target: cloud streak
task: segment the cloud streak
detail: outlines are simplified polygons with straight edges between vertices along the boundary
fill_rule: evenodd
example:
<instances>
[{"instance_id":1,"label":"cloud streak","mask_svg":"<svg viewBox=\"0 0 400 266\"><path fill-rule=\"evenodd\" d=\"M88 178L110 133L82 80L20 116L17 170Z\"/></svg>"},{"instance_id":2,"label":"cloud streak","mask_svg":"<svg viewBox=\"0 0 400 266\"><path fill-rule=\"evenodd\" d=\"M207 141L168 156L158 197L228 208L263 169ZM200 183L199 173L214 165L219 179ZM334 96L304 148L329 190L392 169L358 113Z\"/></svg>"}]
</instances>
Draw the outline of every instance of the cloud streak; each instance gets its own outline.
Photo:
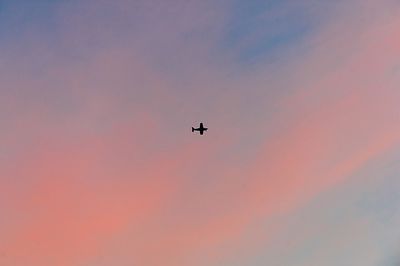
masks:
<instances>
[{"instance_id":1,"label":"cloud streak","mask_svg":"<svg viewBox=\"0 0 400 266\"><path fill-rule=\"evenodd\" d=\"M296 13L287 2L274 11L265 10L260 17L255 32L235 43L225 45L230 27L244 23L245 14L232 20L232 1L177 1L154 1L114 2L104 1L62 2L52 8L57 23L50 29L35 28L35 18L22 36L12 37L9 43L24 40L18 46L2 45L0 101L1 105L0 202L1 213L0 240L1 262L6 265L222 265L258 257L288 236L284 233L296 231L296 226L288 222L322 194L331 192L337 200L336 189L364 185L360 175L372 166L386 163L387 156L399 148L400 130L398 119L400 50L398 5L394 1L338 3L327 19L322 19L325 11L319 6L313 7L311 0L300 5L315 17L305 23L320 21L322 26L314 26L294 45L291 52L272 63L261 61L253 64L236 59L250 47L262 46L261 37L283 29L269 25L265 33L262 29L271 13L280 18ZM205 121L210 130L205 138L190 136L190 126L198 121ZM328 221L318 221L322 210L313 207L306 216L323 228ZM300 235L295 239L300 246L319 238L310 228L310 236ZM271 256L261 263L251 261L245 265L263 265L274 263L277 257ZM298 254L293 249L278 245L278 254ZM268 50L268 44L262 53L283 53L287 48ZM357 226L361 219L353 218L344 230ZM27 8L22 4L14 6L14 10ZM333 249L346 239L338 239ZM322 255L327 250L314 249Z\"/></svg>"}]
</instances>

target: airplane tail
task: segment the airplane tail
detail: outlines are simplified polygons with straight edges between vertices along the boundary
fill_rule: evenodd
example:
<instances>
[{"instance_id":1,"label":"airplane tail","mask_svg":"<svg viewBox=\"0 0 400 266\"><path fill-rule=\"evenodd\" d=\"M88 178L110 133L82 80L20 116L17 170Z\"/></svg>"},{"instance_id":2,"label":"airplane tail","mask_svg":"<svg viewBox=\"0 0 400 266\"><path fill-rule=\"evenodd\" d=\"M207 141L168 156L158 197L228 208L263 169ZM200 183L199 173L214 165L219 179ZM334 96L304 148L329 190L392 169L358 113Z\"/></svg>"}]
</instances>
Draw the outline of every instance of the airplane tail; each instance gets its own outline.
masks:
<instances>
[{"instance_id":1,"label":"airplane tail","mask_svg":"<svg viewBox=\"0 0 400 266\"><path fill-rule=\"evenodd\" d=\"M195 129L192 127L192 131L193 133Z\"/></svg>"}]
</instances>

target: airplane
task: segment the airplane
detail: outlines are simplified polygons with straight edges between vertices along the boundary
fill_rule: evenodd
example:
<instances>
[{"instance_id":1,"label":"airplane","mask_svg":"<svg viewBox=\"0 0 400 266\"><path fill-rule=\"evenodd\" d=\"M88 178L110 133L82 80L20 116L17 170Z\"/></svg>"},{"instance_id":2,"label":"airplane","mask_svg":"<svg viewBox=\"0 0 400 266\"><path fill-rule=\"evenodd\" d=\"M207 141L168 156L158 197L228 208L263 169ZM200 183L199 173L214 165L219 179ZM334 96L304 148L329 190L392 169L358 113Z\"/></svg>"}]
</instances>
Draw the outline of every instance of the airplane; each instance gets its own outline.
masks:
<instances>
[{"instance_id":1,"label":"airplane","mask_svg":"<svg viewBox=\"0 0 400 266\"><path fill-rule=\"evenodd\" d=\"M200 127L198 128L193 128L192 126L192 132L197 131L201 132L200 133L200 135L203 135L205 130L206 132L208 129L209 128L205 128L203 125L203 123L200 123Z\"/></svg>"}]
</instances>

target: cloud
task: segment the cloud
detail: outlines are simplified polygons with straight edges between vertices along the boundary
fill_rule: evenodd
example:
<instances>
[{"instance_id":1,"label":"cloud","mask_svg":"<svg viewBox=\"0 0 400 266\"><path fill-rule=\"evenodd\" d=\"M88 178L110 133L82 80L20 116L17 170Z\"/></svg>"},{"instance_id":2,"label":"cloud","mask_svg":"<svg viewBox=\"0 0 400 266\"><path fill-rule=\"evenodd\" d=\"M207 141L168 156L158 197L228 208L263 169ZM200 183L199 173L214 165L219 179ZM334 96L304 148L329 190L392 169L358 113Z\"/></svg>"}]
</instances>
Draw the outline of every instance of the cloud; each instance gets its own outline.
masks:
<instances>
[{"instance_id":1,"label":"cloud","mask_svg":"<svg viewBox=\"0 0 400 266\"><path fill-rule=\"evenodd\" d=\"M7 254L6 263L38 265L101 265L134 263L140 265L212 265L260 248L270 239L281 236L284 229L277 221L291 219L293 213L314 198L338 186L345 186L351 178L390 151L398 147L400 130L397 115L399 97L396 70L399 64L397 8L394 3L354 2L347 11L340 8L318 29L299 44L303 53L274 64L258 64L251 74L222 48L224 32L229 25L228 2L192 1L142 1L128 2L88 1L63 3L56 6L57 24L53 29L26 31L18 40L25 40L19 47L5 47L0 96L2 125L1 138L5 145L0 157L0 206L5 218L0 224L0 250ZM201 119L211 128L205 138L192 138L189 126ZM244 39L247 48L258 44L263 21L255 38Z\"/></svg>"}]
</instances>

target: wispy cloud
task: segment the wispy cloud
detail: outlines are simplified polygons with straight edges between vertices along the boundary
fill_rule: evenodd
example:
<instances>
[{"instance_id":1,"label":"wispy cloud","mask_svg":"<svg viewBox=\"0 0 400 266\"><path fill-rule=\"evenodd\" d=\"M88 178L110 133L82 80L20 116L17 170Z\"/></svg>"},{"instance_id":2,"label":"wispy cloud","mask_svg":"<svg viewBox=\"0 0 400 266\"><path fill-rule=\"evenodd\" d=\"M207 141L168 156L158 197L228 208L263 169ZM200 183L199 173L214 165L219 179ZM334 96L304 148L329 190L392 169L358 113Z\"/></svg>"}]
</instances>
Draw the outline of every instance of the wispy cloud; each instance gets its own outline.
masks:
<instances>
[{"instance_id":1,"label":"wispy cloud","mask_svg":"<svg viewBox=\"0 0 400 266\"><path fill-rule=\"evenodd\" d=\"M370 261L384 258L383 251L367 245L350 260L341 252L328 252L349 239L327 235L321 236L332 241L320 248L313 244L320 241L320 234L304 224L311 220L317 228L332 228L320 206L308 205L316 198L337 210L346 204L332 203L341 198L340 189L360 188L359 195L371 189L363 180L364 172L393 160L392 152L398 149L400 132L398 120L400 50L398 4L394 1L363 1L337 2L328 13L325 5L307 1L264 6L255 1L253 7L236 5L231 1L177 1L71 1L58 3L32 13L25 2L10 4L7 10L12 10L5 20L17 24L20 34L8 32L9 39L1 44L0 103L1 132L0 171L0 220L0 251L8 255L0 258L5 264L30 265L234 265L239 261L249 265L281 265L278 257L262 250L267 248L289 257L288 264L301 256L303 265L326 265L315 256L304 255L304 247L317 254L331 254L341 266L343 261L362 261L358 256L363 252L373 251ZM337 212L347 217L338 229L340 237L359 227L358 239L389 241L386 233L364 236L360 234L381 225L362 220L356 200L348 193L352 213ZM203 139L190 134L190 127L201 120L211 128ZM288 232L295 234L295 246L285 247ZM47 19L37 19L48 13L53 24L49 28ZM28 14L29 23L22 23L20 14ZM306 228L310 234L300 234L300 228ZM320 195L331 192L329 201ZM279 59L268 61L268 53ZM275 42L282 35L285 43Z\"/></svg>"}]
</instances>

